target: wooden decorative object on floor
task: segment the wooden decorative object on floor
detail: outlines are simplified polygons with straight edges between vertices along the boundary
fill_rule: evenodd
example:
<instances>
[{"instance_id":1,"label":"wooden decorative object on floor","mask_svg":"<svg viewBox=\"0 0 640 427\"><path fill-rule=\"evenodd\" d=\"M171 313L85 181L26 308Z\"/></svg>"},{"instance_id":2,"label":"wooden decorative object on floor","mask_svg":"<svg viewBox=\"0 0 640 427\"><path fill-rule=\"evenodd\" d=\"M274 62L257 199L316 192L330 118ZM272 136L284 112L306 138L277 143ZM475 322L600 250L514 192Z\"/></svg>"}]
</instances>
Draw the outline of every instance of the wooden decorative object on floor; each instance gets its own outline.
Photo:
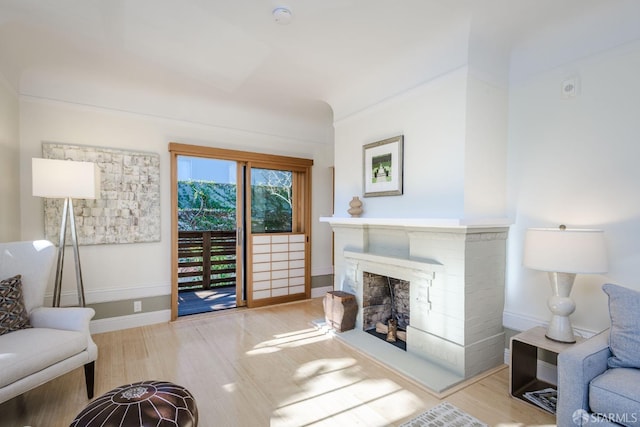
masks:
<instances>
[{"instance_id":1,"label":"wooden decorative object on floor","mask_svg":"<svg viewBox=\"0 0 640 427\"><path fill-rule=\"evenodd\" d=\"M339 332L353 329L355 326L355 322L357 311L357 304L354 295L348 293L343 291L331 291L327 293L323 302L325 314L325 318L327 325Z\"/></svg>"}]
</instances>

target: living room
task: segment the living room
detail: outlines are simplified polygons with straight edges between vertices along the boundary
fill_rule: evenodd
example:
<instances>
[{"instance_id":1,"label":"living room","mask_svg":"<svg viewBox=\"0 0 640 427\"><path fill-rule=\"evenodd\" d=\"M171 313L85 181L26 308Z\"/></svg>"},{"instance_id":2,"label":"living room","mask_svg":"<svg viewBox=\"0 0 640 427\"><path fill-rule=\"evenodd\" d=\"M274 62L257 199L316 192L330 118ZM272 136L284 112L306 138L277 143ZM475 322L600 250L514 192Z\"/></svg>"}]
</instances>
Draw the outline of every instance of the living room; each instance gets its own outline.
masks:
<instances>
[{"instance_id":1,"label":"living room","mask_svg":"<svg viewBox=\"0 0 640 427\"><path fill-rule=\"evenodd\" d=\"M135 40L131 29L152 17L140 18L143 5L131 12L125 31L116 24L108 29L127 43L139 42L128 50L101 49L89 27L104 17L94 9L76 13L15 1L1 5L0 116L1 242L44 238L43 202L31 192L31 158L41 157L43 141L159 153L161 240L149 243L81 246L87 303L97 311L91 331L99 333L166 322L170 319L171 257L170 142L176 142L313 159L311 276L322 277L333 274L331 226L319 217L348 217L349 200L358 195L363 201L363 219L454 219L469 224L500 220L507 225L503 326L509 335L549 323L547 274L523 266L524 235L532 227L596 228L604 230L609 270L604 274L578 275L571 295L577 308L570 318L577 333L589 337L609 326L608 300L601 288L607 281L640 291L635 274L640 255L635 242L640 204L636 195L640 172L636 166L638 123L636 102L640 93L640 32L638 4L630 1L546 3L533 9L509 7L499 1L478 2L484 6L447 8L438 2L411 2L400 13L379 2L367 13L357 1L350 9L321 9L314 27L305 24L305 5L291 3L292 21L283 27L273 22L271 3L252 37L240 31L234 48L247 49L243 60L229 59L228 70L183 69L199 62L188 58L159 27L177 33L168 3L155 17L156 30ZM403 195L363 198L362 146L398 135L404 136ZM307 64L275 54L282 45L300 54L306 27L318 37L333 25L337 28L324 42L335 49L335 57L306 55ZM376 44L406 24L408 35L389 50L374 46L336 31L370 18L370 27L390 25L382 34L366 33ZM201 26L205 16L224 28L235 25L247 4L221 6L217 1L206 14L184 7L181 12ZM287 77L290 87L277 86L274 69L256 67L269 53L293 70ZM352 75L334 64L352 64L360 47L367 46L358 77L347 82L337 79L336 74ZM242 83L257 68L267 83L254 103L247 103L245 91L258 90L259 78ZM68 266L62 302L73 303L75 282ZM320 84L323 72L338 83L328 90ZM283 91L304 93L308 99L282 98ZM441 13L425 31L421 22L437 12ZM133 314L133 300L142 300L142 313ZM167 51L147 44L157 36ZM261 36L270 50L251 40ZM377 51L379 68L368 62ZM80 31L73 36L66 32L66 26ZM516 10L511 26L504 24Z\"/></svg>"}]
</instances>

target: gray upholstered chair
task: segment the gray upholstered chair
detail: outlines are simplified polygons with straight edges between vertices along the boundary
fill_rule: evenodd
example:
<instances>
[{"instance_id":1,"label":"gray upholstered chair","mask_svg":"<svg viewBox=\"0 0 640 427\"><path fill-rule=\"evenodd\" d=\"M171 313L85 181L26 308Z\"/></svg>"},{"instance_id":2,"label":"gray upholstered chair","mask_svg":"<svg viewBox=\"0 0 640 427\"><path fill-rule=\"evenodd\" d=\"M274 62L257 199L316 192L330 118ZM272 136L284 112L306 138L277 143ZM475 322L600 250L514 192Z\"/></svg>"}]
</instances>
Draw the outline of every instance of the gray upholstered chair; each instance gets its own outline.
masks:
<instances>
[{"instance_id":1,"label":"gray upholstered chair","mask_svg":"<svg viewBox=\"0 0 640 427\"><path fill-rule=\"evenodd\" d=\"M609 306L611 318L611 328L561 353L558 357L558 392L557 423L558 427L566 427L592 425L603 426L640 426L640 292L615 285L607 284L602 287L609 297Z\"/></svg>"},{"instance_id":2,"label":"gray upholstered chair","mask_svg":"<svg viewBox=\"0 0 640 427\"><path fill-rule=\"evenodd\" d=\"M90 308L72 307L56 308L43 306L45 290L49 280L56 252L54 245L47 241L27 241L23 242L0 243L0 332L0 402L6 401L70 371L84 366L88 397L93 398L94 366L97 355L97 347L90 336L89 323L95 312Z\"/></svg>"}]
</instances>

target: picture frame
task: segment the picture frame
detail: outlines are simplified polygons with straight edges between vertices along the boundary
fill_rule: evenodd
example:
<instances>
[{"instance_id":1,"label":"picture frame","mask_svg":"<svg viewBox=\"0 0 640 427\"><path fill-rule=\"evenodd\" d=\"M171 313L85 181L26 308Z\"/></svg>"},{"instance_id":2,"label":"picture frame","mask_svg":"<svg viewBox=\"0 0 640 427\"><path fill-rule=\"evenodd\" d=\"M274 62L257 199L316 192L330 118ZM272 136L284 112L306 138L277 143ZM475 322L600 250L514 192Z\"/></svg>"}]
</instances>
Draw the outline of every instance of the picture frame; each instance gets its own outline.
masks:
<instances>
[{"instance_id":1,"label":"picture frame","mask_svg":"<svg viewBox=\"0 0 640 427\"><path fill-rule=\"evenodd\" d=\"M363 197L388 196L403 195L403 135L399 135L394 137L363 145Z\"/></svg>"}]
</instances>

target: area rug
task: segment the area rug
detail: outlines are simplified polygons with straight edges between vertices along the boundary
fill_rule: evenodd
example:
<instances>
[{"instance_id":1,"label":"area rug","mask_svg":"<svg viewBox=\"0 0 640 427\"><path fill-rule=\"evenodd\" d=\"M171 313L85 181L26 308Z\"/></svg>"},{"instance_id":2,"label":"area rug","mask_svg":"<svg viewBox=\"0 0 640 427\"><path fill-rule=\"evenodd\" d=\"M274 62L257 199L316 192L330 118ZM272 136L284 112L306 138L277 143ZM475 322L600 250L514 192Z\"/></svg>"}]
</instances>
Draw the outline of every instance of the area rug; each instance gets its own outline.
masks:
<instances>
[{"instance_id":1,"label":"area rug","mask_svg":"<svg viewBox=\"0 0 640 427\"><path fill-rule=\"evenodd\" d=\"M401 427L483 427L489 427L484 423L466 413L448 402L443 402L413 419L401 425Z\"/></svg>"}]
</instances>

